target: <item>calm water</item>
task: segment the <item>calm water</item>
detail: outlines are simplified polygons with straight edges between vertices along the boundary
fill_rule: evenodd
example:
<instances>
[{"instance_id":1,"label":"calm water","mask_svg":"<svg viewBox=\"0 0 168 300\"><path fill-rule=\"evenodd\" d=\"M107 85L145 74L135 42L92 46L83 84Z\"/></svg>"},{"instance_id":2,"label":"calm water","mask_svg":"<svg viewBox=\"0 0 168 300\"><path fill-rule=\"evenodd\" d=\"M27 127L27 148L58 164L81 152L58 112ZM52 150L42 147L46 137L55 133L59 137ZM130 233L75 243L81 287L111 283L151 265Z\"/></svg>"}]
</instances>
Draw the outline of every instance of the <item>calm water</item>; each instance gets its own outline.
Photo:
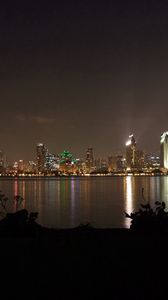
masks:
<instances>
[{"instance_id":1,"label":"calm water","mask_svg":"<svg viewBox=\"0 0 168 300\"><path fill-rule=\"evenodd\" d=\"M0 188L6 196L12 199L14 195L22 195L24 199L22 206L26 208L30 211L39 211L38 223L48 227L63 228L71 228L83 223L83 224L90 223L95 227L129 227L129 220L124 217L124 211L130 212L139 208L139 205L142 201L141 191L143 186L144 190L145 198L153 203L157 200L161 199L166 202L168 208L168 177L95 177L73 178L63 178L53 179L49 178L37 179L0 179ZM12 202L8 209L15 211L15 206Z\"/></svg>"}]
</instances>

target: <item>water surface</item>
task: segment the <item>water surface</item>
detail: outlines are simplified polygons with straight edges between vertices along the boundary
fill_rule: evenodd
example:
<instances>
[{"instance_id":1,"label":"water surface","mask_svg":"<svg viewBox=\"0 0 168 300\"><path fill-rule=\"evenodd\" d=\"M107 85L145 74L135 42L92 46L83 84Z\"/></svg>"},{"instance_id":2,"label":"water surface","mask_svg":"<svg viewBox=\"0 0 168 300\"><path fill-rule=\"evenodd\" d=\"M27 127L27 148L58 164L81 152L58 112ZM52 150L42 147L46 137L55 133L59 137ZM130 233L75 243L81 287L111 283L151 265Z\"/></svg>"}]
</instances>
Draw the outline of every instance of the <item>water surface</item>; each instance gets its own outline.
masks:
<instances>
[{"instance_id":1,"label":"water surface","mask_svg":"<svg viewBox=\"0 0 168 300\"><path fill-rule=\"evenodd\" d=\"M129 220L124 217L124 211L131 212L137 209L142 201L142 188L144 188L144 194L147 201L150 200L152 204L157 200L165 201L168 208L168 177L138 177L129 176L125 177L80 177L52 178L20 179L16 178L12 179L0 179L0 189L9 199L13 199L13 195L21 195L24 199L22 206L30 211L39 211L38 222L44 226L58 228L71 228L83 224L90 223L95 227L105 228L106 227L112 228L117 227L129 227ZM16 210L15 204L11 201L8 209L14 211Z\"/></svg>"}]
</instances>

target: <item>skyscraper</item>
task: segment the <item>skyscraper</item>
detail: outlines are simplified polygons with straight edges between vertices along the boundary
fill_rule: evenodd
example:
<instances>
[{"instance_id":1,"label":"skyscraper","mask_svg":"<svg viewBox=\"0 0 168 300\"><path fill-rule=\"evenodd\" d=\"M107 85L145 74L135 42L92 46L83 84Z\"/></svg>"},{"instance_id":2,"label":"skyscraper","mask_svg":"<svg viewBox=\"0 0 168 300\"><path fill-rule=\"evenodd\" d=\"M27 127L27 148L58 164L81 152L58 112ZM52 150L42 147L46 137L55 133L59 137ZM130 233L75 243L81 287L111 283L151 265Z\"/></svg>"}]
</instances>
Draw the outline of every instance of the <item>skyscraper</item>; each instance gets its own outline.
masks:
<instances>
[{"instance_id":1,"label":"skyscraper","mask_svg":"<svg viewBox=\"0 0 168 300\"><path fill-rule=\"evenodd\" d=\"M165 132L161 135L160 146L160 166L163 168L168 169L168 131L166 132Z\"/></svg>"},{"instance_id":2,"label":"skyscraper","mask_svg":"<svg viewBox=\"0 0 168 300\"><path fill-rule=\"evenodd\" d=\"M142 170L144 168L145 164L145 156L143 151L142 150L138 150L138 148L135 152L135 165L137 169L138 170Z\"/></svg>"},{"instance_id":3,"label":"skyscraper","mask_svg":"<svg viewBox=\"0 0 168 300\"><path fill-rule=\"evenodd\" d=\"M1 150L0 153L0 173L3 173L4 172L6 167L5 160L5 156L3 152Z\"/></svg>"},{"instance_id":4,"label":"skyscraper","mask_svg":"<svg viewBox=\"0 0 168 300\"><path fill-rule=\"evenodd\" d=\"M94 161L93 148L88 148L86 154L86 162L85 160L87 171L90 172L93 170L94 165Z\"/></svg>"},{"instance_id":5,"label":"skyscraper","mask_svg":"<svg viewBox=\"0 0 168 300\"><path fill-rule=\"evenodd\" d=\"M134 137L133 134L129 136L129 140L126 143L126 158L127 168L129 169L133 169L135 166L135 160L136 146L136 142Z\"/></svg>"},{"instance_id":6,"label":"skyscraper","mask_svg":"<svg viewBox=\"0 0 168 300\"><path fill-rule=\"evenodd\" d=\"M36 147L36 152L37 168L38 172L44 172L45 170L46 156L48 152L47 148L46 147L43 143L38 143Z\"/></svg>"},{"instance_id":7,"label":"skyscraper","mask_svg":"<svg viewBox=\"0 0 168 300\"><path fill-rule=\"evenodd\" d=\"M67 174L71 174L76 173L77 169L76 165L77 163L75 158L74 160L72 153L68 151L64 150L66 151L63 151L60 155L60 172Z\"/></svg>"},{"instance_id":8,"label":"skyscraper","mask_svg":"<svg viewBox=\"0 0 168 300\"><path fill-rule=\"evenodd\" d=\"M48 172L52 171L56 171L57 169L57 159L55 154L52 154L47 152L46 155L45 166L45 170Z\"/></svg>"},{"instance_id":9,"label":"skyscraper","mask_svg":"<svg viewBox=\"0 0 168 300\"><path fill-rule=\"evenodd\" d=\"M18 169L19 173L23 173L24 171L24 161L23 160L19 160L18 165Z\"/></svg>"}]
</instances>

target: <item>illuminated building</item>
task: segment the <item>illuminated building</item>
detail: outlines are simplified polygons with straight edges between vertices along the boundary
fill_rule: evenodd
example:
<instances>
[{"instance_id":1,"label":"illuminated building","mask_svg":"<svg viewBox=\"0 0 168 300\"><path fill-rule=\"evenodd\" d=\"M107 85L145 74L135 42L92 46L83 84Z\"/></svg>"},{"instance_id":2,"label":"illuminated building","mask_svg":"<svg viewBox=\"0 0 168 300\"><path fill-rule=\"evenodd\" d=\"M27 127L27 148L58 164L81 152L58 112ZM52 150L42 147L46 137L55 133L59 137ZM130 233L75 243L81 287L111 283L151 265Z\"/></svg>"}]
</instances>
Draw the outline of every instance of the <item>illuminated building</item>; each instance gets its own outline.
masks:
<instances>
[{"instance_id":1,"label":"illuminated building","mask_svg":"<svg viewBox=\"0 0 168 300\"><path fill-rule=\"evenodd\" d=\"M47 153L46 156L45 166L45 170L48 172L53 172L57 170L58 170L59 166L57 162L57 158L58 159L55 154Z\"/></svg>"},{"instance_id":2,"label":"illuminated building","mask_svg":"<svg viewBox=\"0 0 168 300\"><path fill-rule=\"evenodd\" d=\"M135 153L135 165L138 170L143 169L145 165L145 156L143 151L141 150L136 150Z\"/></svg>"},{"instance_id":3,"label":"illuminated building","mask_svg":"<svg viewBox=\"0 0 168 300\"><path fill-rule=\"evenodd\" d=\"M108 169L107 160L104 158L99 158L95 159L94 163L94 167L91 168L90 171L87 169L87 173L95 174L100 173L108 173Z\"/></svg>"},{"instance_id":4,"label":"illuminated building","mask_svg":"<svg viewBox=\"0 0 168 300\"><path fill-rule=\"evenodd\" d=\"M160 159L159 155L153 154L146 154L145 157L145 167L147 168L158 169L160 166Z\"/></svg>"},{"instance_id":5,"label":"illuminated building","mask_svg":"<svg viewBox=\"0 0 168 300\"><path fill-rule=\"evenodd\" d=\"M71 174L76 173L78 169L77 166L78 162L73 157L72 153L69 153L71 152L64 150L66 151L63 151L60 155L60 164L59 169L61 173L66 174Z\"/></svg>"},{"instance_id":6,"label":"illuminated building","mask_svg":"<svg viewBox=\"0 0 168 300\"><path fill-rule=\"evenodd\" d=\"M160 146L160 164L161 168L168 169L168 131L166 132L165 132L161 135Z\"/></svg>"},{"instance_id":7,"label":"illuminated building","mask_svg":"<svg viewBox=\"0 0 168 300\"><path fill-rule=\"evenodd\" d=\"M100 168L99 172L104 174L107 173L108 173L108 168L107 159L103 158L101 158L100 164Z\"/></svg>"},{"instance_id":8,"label":"illuminated building","mask_svg":"<svg viewBox=\"0 0 168 300\"><path fill-rule=\"evenodd\" d=\"M81 173L86 174L87 172L86 163L82 161L80 162L81 166Z\"/></svg>"},{"instance_id":9,"label":"illuminated building","mask_svg":"<svg viewBox=\"0 0 168 300\"><path fill-rule=\"evenodd\" d=\"M117 155L115 156L109 156L108 159L108 171L110 172L121 171L123 172L125 170L126 166L126 159L121 155Z\"/></svg>"},{"instance_id":10,"label":"illuminated building","mask_svg":"<svg viewBox=\"0 0 168 300\"><path fill-rule=\"evenodd\" d=\"M23 160L19 160L18 165L18 171L19 173L23 173L24 169L24 164Z\"/></svg>"},{"instance_id":11,"label":"illuminated building","mask_svg":"<svg viewBox=\"0 0 168 300\"><path fill-rule=\"evenodd\" d=\"M117 158L117 171L121 171L121 172L125 171L126 167L126 160L122 155L118 155Z\"/></svg>"},{"instance_id":12,"label":"illuminated building","mask_svg":"<svg viewBox=\"0 0 168 300\"><path fill-rule=\"evenodd\" d=\"M99 170L101 167L101 159L100 158L96 158L94 162L95 168L97 170Z\"/></svg>"},{"instance_id":13,"label":"illuminated building","mask_svg":"<svg viewBox=\"0 0 168 300\"><path fill-rule=\"evenodd\" d=\"M36 147L36 152L37 166L37 170L38 172L42 172L42 174L45 170L46 156L48 152L47 148L46 147L43 143L38 143Z\"/></svg>"},{"instance_id":14,"label":"illuminated building","mask_svg":"<svg viewBox=\"0 0 168 300\"><path fill-rule=\"evenodd\" d=\"M16 160L13 164L13 170L11 170L15 173L19 172L18 171L18 162Z\"/></svg>"},{"instance_id":15,"label":"illuminated building","mask_svg":"<svg viewBox=\"0 0 168 300\"><path fill-rule=\"evenodd\" d=\"M131 135L130 134L129 139L126 143L126 157L127 169L131 169L135 168L135 164L136 160L135 156L136 148L136 143L135 139L133 135Z\"/></svg>"},{"instance_id":16,"label":"illuminated building","mask_svg":"<svg viewBox=\"0 0 168 300\"><path fill-rule=\"evenodd\" d=\"M1 150L0 153L0 173L3 173L4 172L6 167L5 160L5 156L3 152Z\"/></svg>"},{"instance_id":17,"label":"illuminated building","mask_svg":"<svg viewBox=\"0 0 168 300\"><path fill-rule=\"evenodd\" d=\"M35 173L36 169L36 165L34 161L30 161L26 163L25 168L25 172L30 173Z\"/></svg>"},{"instance_id":18,"label":"illuminated building","mask_svg":"<svg viewBox=\"0 0 168 300\"><path fill-rule=\"evenodd\" d=\"M117 167L117 156L109 156L108 159L108 170L109 172L116 171Z\"/></svg>"},{"instance_id":19,"label":"illuminated building","mask_svg":"<svg viewBox=\"0 0 168 300\"><path fill-rule=\"evenodd\" d=\"M85 160L87 172L90 173L94 168L94 161L93 148L88 148L86 154L86 162Z\"/></svg>"},{"instance_id":20,"label":"illuminated building","mask_svg":"<svg viewBox=\"0 0 168 300\"><path fill-rule=\"evenodd\" d=\"M101 168L103 169L107 169L107 160L104 158L102 158L101 161Z\"/></svg>"}]
</instances>

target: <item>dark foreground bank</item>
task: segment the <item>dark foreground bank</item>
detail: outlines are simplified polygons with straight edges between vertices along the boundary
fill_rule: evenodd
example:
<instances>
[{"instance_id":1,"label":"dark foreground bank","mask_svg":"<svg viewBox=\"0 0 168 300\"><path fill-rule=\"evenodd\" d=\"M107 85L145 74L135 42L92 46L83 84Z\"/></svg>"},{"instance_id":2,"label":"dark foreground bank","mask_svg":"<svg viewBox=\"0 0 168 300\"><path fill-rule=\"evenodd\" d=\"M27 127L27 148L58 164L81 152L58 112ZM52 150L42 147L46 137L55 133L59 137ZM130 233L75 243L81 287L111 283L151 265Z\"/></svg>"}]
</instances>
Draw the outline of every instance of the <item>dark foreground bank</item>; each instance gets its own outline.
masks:
<instances>
[{"instance_id":1,"label":"dark foreground bank","mask_svg":"<svg viewBox=\"0 0 168 300\"><path fill-rule=\"evenodd\" d=\"M163 299L167 293L167 268L168 238L167 234L138 234L130 230L118 229L94 229L87 226L80 226L74 229L60 230L46 229L30 221L29 228L20 229L20 233L16 233L14 223L10 233L9 227L5 229L4 223L0 223L0 244L1 266L1 291L6 297L2 299L119 299Z\"/></svg>"}]
</instances>

